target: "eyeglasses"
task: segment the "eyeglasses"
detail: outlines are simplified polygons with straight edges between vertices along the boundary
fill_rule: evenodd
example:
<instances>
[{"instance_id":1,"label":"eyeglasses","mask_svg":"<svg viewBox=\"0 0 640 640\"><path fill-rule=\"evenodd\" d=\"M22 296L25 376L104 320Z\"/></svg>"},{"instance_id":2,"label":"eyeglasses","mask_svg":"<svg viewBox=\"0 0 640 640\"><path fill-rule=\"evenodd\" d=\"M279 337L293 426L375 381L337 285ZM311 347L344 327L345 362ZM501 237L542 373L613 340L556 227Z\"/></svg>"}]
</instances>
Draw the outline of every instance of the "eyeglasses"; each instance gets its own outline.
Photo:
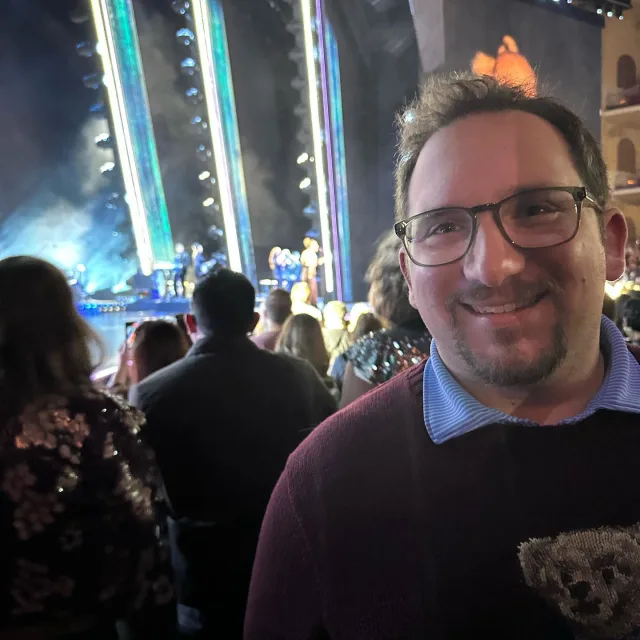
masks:
<instances>
[{"instance_id":1,"label":"eyeglasses","mask_svg":"<svg viewBox=\"0 0 640 640\"><path fill-rule=\"evenodd\" d=\"M440 266L460 260L470 251L476 236L478 227L478 214L490 211L497 226L505 239L512 245L520 249L533 249L554 247L571 241L579 230L582 207L585 202L601 213L601 208L583 187L549 187L528 190L517 193L497 203L483 204L471 208L449 207L429 211L415 215L394 225L395 233L403 242L410 259L417 265L428 267Z\"/></svg>"}]
</instances>

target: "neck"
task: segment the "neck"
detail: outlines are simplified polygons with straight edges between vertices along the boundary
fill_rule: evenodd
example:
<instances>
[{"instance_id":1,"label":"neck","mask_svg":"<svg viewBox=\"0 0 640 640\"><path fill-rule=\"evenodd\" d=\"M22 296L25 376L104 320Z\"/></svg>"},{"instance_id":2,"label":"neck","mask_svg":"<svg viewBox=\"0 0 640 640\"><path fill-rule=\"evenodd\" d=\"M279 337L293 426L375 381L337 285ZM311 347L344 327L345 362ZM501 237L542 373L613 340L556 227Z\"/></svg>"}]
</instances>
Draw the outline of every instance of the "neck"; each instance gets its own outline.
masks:
<instances>
[{"instance_id":1,"label":"neck","mask_svg":"<svg viewBox=\"0 0 640 640\"><path fill-rule=\"evenodd\" d=\"M513 387L503 388L490 386L480 381L453 374L461 386L484 405L498 410L511 416L541 424L555 424L580 414L599 390L604 379L606 367L604 358L597 343L588 353L582 350L579 361L573 365L562 366L551 376L541 383L524 387Z\"/></svg>"},{"instance_id":2,"label":"neck","mask_svg":"<svg viewBox=\"0 0 640 640\"><path fill-rule=\"evenodd\" d=\"M273 332L278 331L282 329L282 325L276 323L268 319L265 319L264 326L265 333L266 332Z\"/></svg>"}]
</instances>

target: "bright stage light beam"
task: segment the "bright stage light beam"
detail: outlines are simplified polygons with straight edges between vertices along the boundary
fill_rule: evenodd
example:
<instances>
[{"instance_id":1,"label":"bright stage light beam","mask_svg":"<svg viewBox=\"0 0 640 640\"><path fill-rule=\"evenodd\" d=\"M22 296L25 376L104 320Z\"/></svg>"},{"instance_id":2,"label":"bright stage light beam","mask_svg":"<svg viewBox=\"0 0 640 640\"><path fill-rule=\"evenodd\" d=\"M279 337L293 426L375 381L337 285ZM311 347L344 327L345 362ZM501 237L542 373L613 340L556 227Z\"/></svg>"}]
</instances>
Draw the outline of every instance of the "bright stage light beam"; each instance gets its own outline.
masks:
<instances>
[{"instance_id":1,"label":"bright stage light beam","mask_svg":"<svg viewBox=\"0 0 640 640\"><path fill-rule=\"evenodd\" d=\"M173 253L173 243L152 126L131 0L91 0L92 15L104 72L104 82L107 92L117 153L122 174L141 270L148 276L156 268L172 263Z\"/></svg>"},{"instance_id":2,"label":"bright stage light beam","mask_svg":"<svg viewBox=\"0 0 640 640\"><path fill-rule=\"evenodd\" d=\"M325 286L327 293L334 293L333 258L331 239L327 181L324 159L322 117L316 67L316 58L314 50L314 37L312 17L312 0L301 0L302 17L305 49L305 59L307 71L310 111L312 128L316 176L316 182L318 194L318 208L324 260Z\"/></svg>"},{"instance_id":3,"label":"bright stage light beam","mask_svg":"<svg viewBox=\"0 0 640 640\"><path fill-rule=\"evenodd\" d=\"M246 193L232 81L222 7L217 0L192 0L192 11L206 106L224 224L230 269L241 272L257 285L251 229Z\"/></svg>"}]
</instances>

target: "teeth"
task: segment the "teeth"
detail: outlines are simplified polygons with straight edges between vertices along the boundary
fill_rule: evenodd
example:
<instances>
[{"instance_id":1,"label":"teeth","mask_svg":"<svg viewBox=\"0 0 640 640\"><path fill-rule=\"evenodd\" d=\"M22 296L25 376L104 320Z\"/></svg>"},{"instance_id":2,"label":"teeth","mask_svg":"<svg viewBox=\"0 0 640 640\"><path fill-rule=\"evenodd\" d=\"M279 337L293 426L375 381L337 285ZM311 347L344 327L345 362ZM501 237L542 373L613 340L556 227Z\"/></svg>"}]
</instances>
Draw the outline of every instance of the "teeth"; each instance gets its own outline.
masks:
<instances>
[{"instance_id":1,"label":"teeth","mask_svg":"<svg viewBox=\"0 0 640 640\"><path fill-rule=\"evenodd\" d=\"M479 314L492 314L509 313L515 311L515 310L529 305L532 302L525 302L517 305L514 303L498 306L472 306L475 312Z\"/></svg>"}]
</instances>

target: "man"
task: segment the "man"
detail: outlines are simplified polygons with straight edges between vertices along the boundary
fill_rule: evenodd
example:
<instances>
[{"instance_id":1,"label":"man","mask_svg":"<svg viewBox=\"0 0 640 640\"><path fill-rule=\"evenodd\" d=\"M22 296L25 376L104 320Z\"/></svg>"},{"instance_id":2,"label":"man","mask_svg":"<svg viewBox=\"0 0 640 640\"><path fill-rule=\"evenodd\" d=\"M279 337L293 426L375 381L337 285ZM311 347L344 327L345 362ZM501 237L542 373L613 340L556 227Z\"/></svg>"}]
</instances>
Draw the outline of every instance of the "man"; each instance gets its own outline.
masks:
<instances>
[{"instance_id":1,"label":"man","mask_svg":"<svg viewBox=\"0 0 640 640\"><path fill-rule=\"evenodd\" d=\"M264 302L262 316L263 332L256 336L252 336L251 340L260 348L270 351L274 351L284 323L291 314L292 301L289 293L282 289L274 289L268 295Z\"/></svg>"},{"instance_id":2,"label":"man","mask_svg":"<svg viewBox=\"0 0 640 640\"><path fill-rule=\"evenodd\" d=\"M244 276L225 269L203 277L194 290L191 329L201 338L184 359L152 375L132 391L132 402L146 413L148 438L155 450L171 507L170 534L178 585L179 617L183 633L200 630L200 636L208 638L223 629L227 638L240 638L251 570L260 525L270 495L290 453L315 426L335 410L334 400L315 371L304 361L258 349L247 337L259 319L254 311L255 289Z\"/></svg>"},{"instance_id":3,"label":"man","mask_svg":"<svg viewBox=\"0 0 640 640\"><path fill-rule=\"evenodd\" d=\"M456 77L432 79L401 121L400 163L397 170L397 232L405 242L400 258L412 300L433 337L430 359L395 377L325 423L290 457L267 510L257 554L245 628L247 640L330 638L368 639L534 639L636 637L640 619L640 488L636 475L640 436L640 367L611 322L601 316L605 279L617 279L624 269L625 217L608 203L607 174L598 146L579 119L559 104L483 78Z\"/></svg>"}]
</instances>

